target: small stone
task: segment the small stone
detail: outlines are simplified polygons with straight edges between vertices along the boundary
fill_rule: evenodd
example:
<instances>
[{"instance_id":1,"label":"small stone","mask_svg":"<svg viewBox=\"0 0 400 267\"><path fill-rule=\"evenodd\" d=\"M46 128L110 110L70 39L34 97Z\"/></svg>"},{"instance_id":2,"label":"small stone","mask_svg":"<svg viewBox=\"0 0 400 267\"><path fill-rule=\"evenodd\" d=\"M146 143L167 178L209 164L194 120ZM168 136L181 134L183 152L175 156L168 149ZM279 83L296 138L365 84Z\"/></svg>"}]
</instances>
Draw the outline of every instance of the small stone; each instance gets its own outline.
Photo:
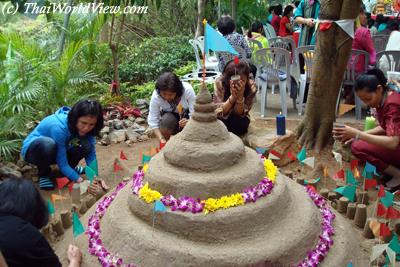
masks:
<instances>
[{"instance_id":1,"label":"small stone","mask_svg":"<svg viewBox=\"0 0 400 267\"><path fill-rule=\"evenodd\" d=\"M146 122L147 121L143 118L140 117L136 118L135 122L139 124L142 124Z\"/></svg>"},{"instance_id":2,"label":"small stone","mask_svg":"<svg viewBox=\"0 0 400 267\"><path fill-rule=\"evenodd\" d=\"M143 114L148 114L149 110L147 109L142 109L141 112Z\"/></svg>"},{"instance_id":3,"label":"small stone","mask_svg":"<svg viewBox=\"0 0 400 267\"><path fill-rule=\"evenodd\" d=\"M140 136L141 135L134 130L129 128L128 130L127 128L125 135L126 133L126 139L130 140L132 142L137 142L137 141Z\"/></svg>"},{"instance_id":4,"label":"small stone","mask_svg":"<svg viewBox=\"0 0 400 267\"><path fill-rule=\"evenodd\" d=\"M130 120L127 120L127 119L123 121L123 124L125 128L128 128L130 127L135 123Z\"/></svg>"},{"instance_id":5,"label":"small stone","mask_svg":"<svg viewBox=\"0 0 400 267\"><path fill-rule=\"evenodd\" d=\"M116 130L109 134L108 138L110 139L110 143L116 144L117 143L124 142L126 139L126 130Z\"/></svg>"},{"instance_id":6,"label":"small stone","mask_svg":"<svg viewBox=\"0 0 400 267\"><path fill-rule=\"evenodd\" d=\"M108 134L104 135L101 141L100 141L102 145L103 145L107 146L111 144L111 141L108 135L106 135Z\"/></svg>"},{"instance_id":7,"label":"small stone","mask_svg":"<svg viewBox=\"0 0 400 267\"><path fill-rule=\"evenodd\" d=\"M138 106L142 105L146 105L147 104L147 100L145 99L137 99L136 102L137 107Z\"/></svg>"},{"instance_id":8,"label":"small stone","mask_svg":"<svg viewBox=\"0 0 400 267\"><path fill-rule=\"evenodd\" d=\"M105 135L108 135L110 131L110 128L107 126L103 127L103 128L100 132L99 134L101 138Z\"/></svg>"},{"instance_id":9,"label":"small stone","mask_svg":"<svg viewBox=\"0 0 400 267\"><path fill-rule=\"evenodd\" d=\"M130 147L131 146L131 142L132 141L128 140L124 142Z\"/></svg>"},{"instance_id":10,"label":"small stone","mask_svg":"<svg viewBox=\"0 0 400 267\"><path fill-rule=\"evenodd\" d=\"M147 108L147 105L142 105L138 106L139 109L142 110Z\"/></svg>"},{"instance_id":11,"label":"small stone","mask_svg":"<svg viewBox=\"0 0 400 267\"><path fill-rule=\"evenodd\" d=\"M113 128L117 130L120 130L124 128L123 122L120 120L114 120L113 124Z\"/></svg>"},{"instance_id":12,"label":"small stone","mask_svg":"<svg viewBox=\"0 0 400 267\"><path fill-rule=\"evenodd\" d=\"M133 122L135 122L136 118L137 117L132 116L129 116L128 119L129 120Z\"/></svg>"},{"instance_id":13,"label":"small stone","mask_svg":"<svg viewBox=\"0 0 400 267\"><path fill-rule=\"evenodd\" d=\"M282 173L284 173L284 175L292 179L293 179L293 171L287 170L286 170Z\"/></svg>"},{"instance_id":14,"label":"small stone","mask_svg":"<svg viewBox=\"0 0 400 267\"><path fill-rule=\"evenodd\" d=\"M138 141L140 141L140 142L149 140L149 137L146 135L142 135L138 137Z\"/></svg>"}]
</instances>

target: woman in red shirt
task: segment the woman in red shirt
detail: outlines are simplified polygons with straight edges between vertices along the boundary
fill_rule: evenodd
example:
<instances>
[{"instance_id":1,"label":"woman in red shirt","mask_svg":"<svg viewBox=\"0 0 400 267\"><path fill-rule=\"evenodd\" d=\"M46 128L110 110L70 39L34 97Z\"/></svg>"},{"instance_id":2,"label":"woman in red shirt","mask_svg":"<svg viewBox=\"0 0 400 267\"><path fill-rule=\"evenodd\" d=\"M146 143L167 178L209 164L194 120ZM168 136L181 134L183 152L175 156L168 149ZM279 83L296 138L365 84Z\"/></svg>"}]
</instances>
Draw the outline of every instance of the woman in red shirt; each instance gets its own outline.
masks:
<instances>
[{"instance_id":1,"label":"woman in red shirt","mask_svg":"<svg viewBox=\"0 0 400 267\"><path fill-rule=\"evenodd\" d=\"M273 17L271 21L271 25L272 25L275 31L276 35L280 34L279 33L280 24L282 11L282 4L281 6L280 4L275 7Z\"/></svg>"},{"instance_id":2,"label":"woman in red shirt","mask_svg":"<svg viewBox=\"0 0 400 267\"><path fill-rule=\"evenodd\" d=\"M334 127L333 132L334 136L338 137L342 142L351 143L352 154L362 161L367 161L376 167L378 171L382 172L393 178L385 183L391 192L400 189L400 127L400 94L394 91L390 91L387 85L387 80L381 70L377 69L371 69L357 78L355 90L359 98L368 106L376 109L377 117L379 125L373 129L364 132L348 126L342 128Z\"/></svg>"},{"instance_id":3,"label":"woman in red shirt","mask_svg":"<svg viewBox=\"0 0 400 267\"><path fill-rule=\"evenodd\" d=\"M291 24L290 20L293 15L293 6L289 5L285 7L284 11L283 16L280 21L279 34L279 36L284 37L289 36L287 35L292 35L293 30L293 26Z\"/></svg>"}]
</instances>

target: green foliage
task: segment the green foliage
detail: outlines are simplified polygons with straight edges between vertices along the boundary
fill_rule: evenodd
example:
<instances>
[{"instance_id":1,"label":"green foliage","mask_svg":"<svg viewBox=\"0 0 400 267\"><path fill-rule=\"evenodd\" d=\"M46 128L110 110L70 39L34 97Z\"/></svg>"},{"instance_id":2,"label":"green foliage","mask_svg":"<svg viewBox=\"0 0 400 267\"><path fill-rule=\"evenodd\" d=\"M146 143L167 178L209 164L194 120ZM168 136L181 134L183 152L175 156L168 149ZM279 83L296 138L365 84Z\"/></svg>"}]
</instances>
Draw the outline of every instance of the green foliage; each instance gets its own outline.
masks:
<instances>
[{"instance_id":1,"label":"green foliage","mask_svg":"<svg viewBox=\"0 0 400 267\"><path fill-rule=\"evenodd\" d=\"M121 83L122 82L129 82L133 84L140 84L154 80L162 73L166 71L171 71L189 61L194 61L194 53L192 48L188 42L190 38L187 36L174 36L172 37L157 37L146 39L140 44L134 44L126 49L125 55L121 57L127 59L119 65Z\"/></svg>"},{"instance_id":2,"label":"green foliage","mask_svg":"<svg viewBox=\"0 0 400 267\"><path fill-rule=\"evenodd\" d=\"M187 74L192 72L194 70L192 69L197 69L197 65L195 61L190 61L192 62L189 62L185 65L174 70L174 72L178 77L182 77Z\"/></svg>"},{"instance_id":3,"label":"green foliage","mask_svg":"<svg viewBox=\"0 0 400 267\"><path fill-rule=\"evenodd\" d=\"M136 85L123 89L123 94L129 96L129 97L134 103L136 100L137 99L150 99L153 92L155 88L155 81L151 81L153 82L148 82L144 84L140 85Z\"/></svg>"}]
</instances>

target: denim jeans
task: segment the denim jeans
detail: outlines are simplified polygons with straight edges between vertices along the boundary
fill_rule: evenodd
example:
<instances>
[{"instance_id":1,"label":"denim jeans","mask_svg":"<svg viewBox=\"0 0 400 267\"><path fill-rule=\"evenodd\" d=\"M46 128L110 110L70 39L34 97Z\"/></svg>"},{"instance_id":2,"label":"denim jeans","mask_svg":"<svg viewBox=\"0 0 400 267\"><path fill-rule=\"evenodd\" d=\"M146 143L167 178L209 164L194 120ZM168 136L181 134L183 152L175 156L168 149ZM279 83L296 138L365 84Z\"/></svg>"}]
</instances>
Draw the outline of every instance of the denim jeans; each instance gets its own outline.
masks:
<instances>
[{"instance_id":1,"label":"denim jeans","mask_svg":"<svg viewBox=\"0 0 400 267\"><path fill-rule=\"evenodd\" d=\"M39 177L49 176L51 171L50 165L56 164L57 146L56 142L52 138L46 137L39 137L30 144L27 150L24 160L35 165L38 167L38 173ZM67 150L67 157L68 163L72 169L79 163L81 159L85 158L90 152L91 146L89 142L85 142L79 146L72 147Z\"/></svg>"}]
</instances>

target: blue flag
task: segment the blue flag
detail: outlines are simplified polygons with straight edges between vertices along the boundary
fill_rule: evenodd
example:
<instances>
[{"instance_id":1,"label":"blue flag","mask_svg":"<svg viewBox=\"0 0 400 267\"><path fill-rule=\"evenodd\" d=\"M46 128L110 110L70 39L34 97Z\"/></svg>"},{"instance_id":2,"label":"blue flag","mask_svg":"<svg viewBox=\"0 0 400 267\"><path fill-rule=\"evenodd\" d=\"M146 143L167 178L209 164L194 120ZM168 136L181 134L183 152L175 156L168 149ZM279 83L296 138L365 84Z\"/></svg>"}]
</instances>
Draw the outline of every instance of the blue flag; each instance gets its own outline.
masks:
<instances>
[{"instance_id":1,"label":"blue flag","mask_svg":"<svg viewBox=\"0 0 400 267\"><path fill-rule=\"evenodd\" d=\"M259 154L263 155L265 153L267 149L266 148L256 147L255 149L257 154Z\"/></svg>"},{"instance_id":2,"label":"blue flag","mask_svg":"<svg viewBox=\"0 0 400 267\"><path fill-rule=\"evenodd\" d=\"M223 35L219 33L214 29L207 23L206 22L205 28L205 32L204 45L205 53L208 53L210 49L211 50L215 52L216 51L222 51L231 53L235 55L238 55L238 53L231 45Z\"/></svg>"},{"instance_id":3,"label":"blue flag","mask_svg":"<svg viewBox=\"0 0 400 267\"><path fill-rule=\"evenodd\" d=\"M154 203L154 211L157 212L165 212L167 209L163 203L159 200L156 200Z\"/></svg>"}]
</instances>

